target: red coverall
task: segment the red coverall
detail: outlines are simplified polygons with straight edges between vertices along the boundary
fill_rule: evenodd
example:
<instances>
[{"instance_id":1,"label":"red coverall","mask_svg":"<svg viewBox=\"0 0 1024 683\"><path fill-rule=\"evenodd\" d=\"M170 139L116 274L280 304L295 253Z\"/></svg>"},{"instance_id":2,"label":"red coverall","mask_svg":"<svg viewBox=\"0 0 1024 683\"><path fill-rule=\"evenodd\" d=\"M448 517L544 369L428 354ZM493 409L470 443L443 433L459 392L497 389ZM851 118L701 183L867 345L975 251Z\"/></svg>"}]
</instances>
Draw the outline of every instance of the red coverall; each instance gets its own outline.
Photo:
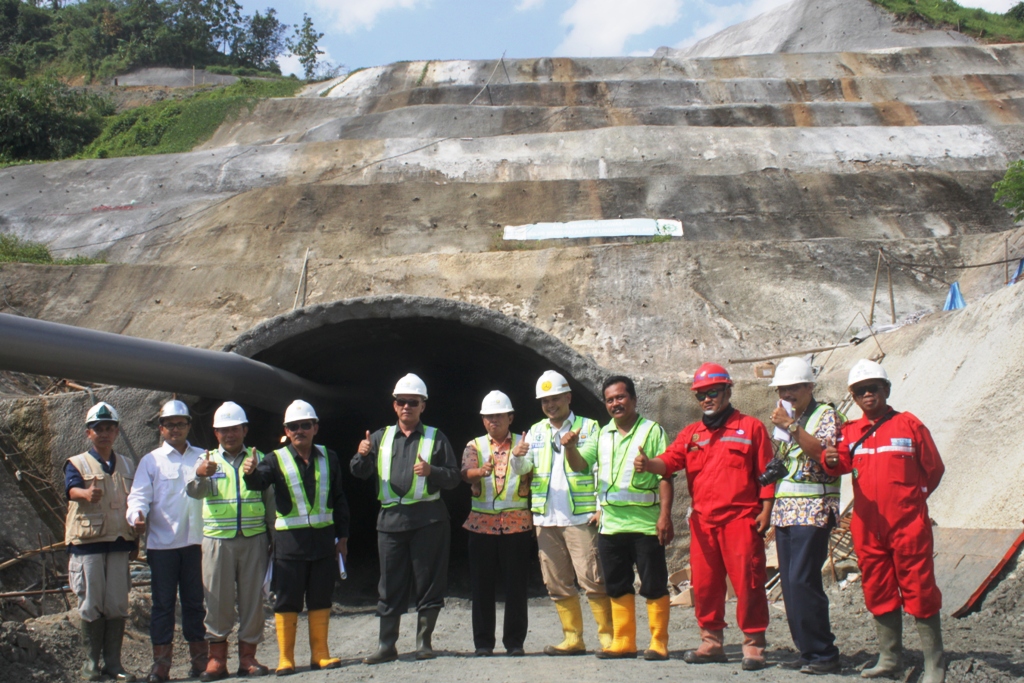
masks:
<instances>
[{"instance_id":1,"label":"red coverall","mask_svg":"<svg viewBox=\"0 0 1024 683\"><path fill-rule=\"evenodd\" d=\"M838 444L839 464L834 468L827 467L823 452L822 463L826 471L834 475L853 472L854 512L851 529L861 571L866 606L873 615L881 615L902 608L916 618L926 619L938 613L941 607L941 594L935 581L931 524L926 499L938 485L944 473L944 466L929 430L911 413L896 413L865 440L852 457L849 450L868 430L872 423L863 418L848 423L842 427L842 441Z\"/></svg>"},{"instance_id":2,"label":"red coverall","mask_svg":"<svg viewBox=\"0 0 1024 683\"><path fill-rule=\"evenodd\" d=\"M696 617L701 629L717 632L725 628L726 574L731 580L738 597L737 622L741 631L754 634L765 631L770 620L765 590L766 564L764 543L756 528L756 517L762 510L762 499L774 498L774 485L761 488L756 479L773 456L768 433L759 420L734 411L721 428L710 432L701 421L687 426L660 457L666 464L669 473L685 469L693 509L690 519L691 538L690 557Z\"/></svg>"}]
</instances>

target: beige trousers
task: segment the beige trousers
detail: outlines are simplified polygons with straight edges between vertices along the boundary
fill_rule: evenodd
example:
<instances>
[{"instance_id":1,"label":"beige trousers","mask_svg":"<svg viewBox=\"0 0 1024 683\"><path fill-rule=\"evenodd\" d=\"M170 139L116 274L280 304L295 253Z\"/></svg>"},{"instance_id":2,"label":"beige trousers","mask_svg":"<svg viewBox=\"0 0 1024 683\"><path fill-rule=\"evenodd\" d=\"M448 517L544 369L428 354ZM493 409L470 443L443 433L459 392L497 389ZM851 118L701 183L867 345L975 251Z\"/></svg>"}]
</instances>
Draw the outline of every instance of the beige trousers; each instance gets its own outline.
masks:
<instances>
[{"instance_id":1,"label":"beige trousers","mask_svg":"<svg viewBox=\"0 0 1024 683\"><path fill-rule=\"evenodd\" d=\"M268 563L269 538L265 532L251 537L240 536L230 539L217 539L204 537L202 543L202 572L207 611L205 621L208 641L223 641L228 637L236 620L236 602L237 598L238 640L250 644L262 643L264 622L263 609L264 598L263 585Z\"/></svg>"},{"instance_id":2,"label":"beige trousers","mask_svg":"<svg viewBox=\"0 0 1024 683\"><path fill-rule=\"evenodd\" d=\"M78 598L78 609L83 620L92 622L102 617L111 618L126 618L129 614L129 596L130 584L129 551L82 555L70 555L69 560L69 583Z\"/></svg>"},{"instance_id":3,"label":"beige trousers","mask_svg":"<svg viewBox=\"0 0 1024 683\"><path fill-rule=\"evenodd\" d=\"M583 525L563 527L536 527L542 576L550 597L555 601L578 596L576 581L589 598L605 597L606 592L597 549L597 525Z\"/></svg>"}]
</instances>

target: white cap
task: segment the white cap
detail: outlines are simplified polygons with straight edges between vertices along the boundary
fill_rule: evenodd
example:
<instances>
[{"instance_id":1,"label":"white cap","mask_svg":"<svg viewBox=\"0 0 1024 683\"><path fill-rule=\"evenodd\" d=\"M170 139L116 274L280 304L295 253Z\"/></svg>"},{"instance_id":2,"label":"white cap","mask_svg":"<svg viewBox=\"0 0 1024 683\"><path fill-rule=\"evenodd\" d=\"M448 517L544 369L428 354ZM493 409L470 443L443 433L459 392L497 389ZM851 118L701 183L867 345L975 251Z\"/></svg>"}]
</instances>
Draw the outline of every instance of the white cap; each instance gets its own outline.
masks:
<instances>
[{"instance_id":1,"label":"white cap","mask_svg":"<svg viewBox=\"0 0 1024 683\"><path fill-rule=\"evenodd\" d=\"M513 413L513 407L509 397L505 393L495 390L487 394L483 399L480 411L481 415L489 415Z\"/></svg>"},{"instance_id":2,"label":"white cap","mask_svg":"<svg viewBox=\"0 0 1024 683\"><path fill-rule=\"evenodd\" d=\"M172 400L165 403L162 408L159 417L162 418L177 416L185 417L191 419L187 405L183 402L178 400Z\"/></svg>"},{"instance_id":3,"label":"white cap","mask_svg":"<svg viewBox=\"0 0 1024 683\"><path fill-rule=\"evenodd\" d=\"M235 403L230 401L222 404L216 411L214 415L213 428L225 428L238 425L243 425L248 423L247 417L242 407Z\"/></svg>"},{"instance_id":4,"label":"white cap","mask_svg":"<svg viewBox=\"0 0 1024 683\"><path fill-rule=\"evenodd\" d=\"M404 395L417 395L427 399L428 397L426 385L421 378L414 374L410 373L400 379L396 385L393 392L393 396Z\"/></svg>"},{"instance_id":5,"label":"white cap","mask_svg":"<svg viewBox=\"0 0 1024 683\"><path fill-rule=\"evenodd\" d=\"M789 357L782 360L775 371L773 379L769 386L774 387L787 386L815 382L815 377L811 364L802 358L793 357Z\"/></svg>"},{"instance_id":6,"label":"white cap","mask_svg":"<svg viewBox=\"0 0 1024 683\"><path fill-rule=\"evenodd\" d=\"M311 404L302 400L294 400L287 408L284 415L284 425L302 420L312 420L318 422L318 418Z\"/></svg>"},{"instance_id":7,"label":"white cap","mask_svg":"<svg viewBox=\"0 0 1024 683\"><path fill-rule=\"evenodd\" d=\"M550 370L544 372L537 381L536 386L536 398L539 399L544 397L558 395L570 392L571 390L568 382L564 376L557 372Z\"/></svg>"},{"instance_id":8,"label":"white cap","mask_svg":"<svg viewBox=\"0 0 1024 683\"><path fill-rule=\"evenodd\" d=\"M882 366L877 362L866 359L860 359L851 369L848 378L848 386L852 386L862 381L872 379L879 379L883 380L888 384L890 381L886 372Z\"/></svg>"},{"instance_id":9,"label":"white cap","mask_svg":"<svg viewBox=\"0 0 1024 683\"><path fill-rule=\"evenodd\" d=\"M119 415L115 408L111 405L105 402L99 402L91 407L86 416L86 424L89 425L100 422L110 422L119 423Z\"/></svg>"}]
</instances>

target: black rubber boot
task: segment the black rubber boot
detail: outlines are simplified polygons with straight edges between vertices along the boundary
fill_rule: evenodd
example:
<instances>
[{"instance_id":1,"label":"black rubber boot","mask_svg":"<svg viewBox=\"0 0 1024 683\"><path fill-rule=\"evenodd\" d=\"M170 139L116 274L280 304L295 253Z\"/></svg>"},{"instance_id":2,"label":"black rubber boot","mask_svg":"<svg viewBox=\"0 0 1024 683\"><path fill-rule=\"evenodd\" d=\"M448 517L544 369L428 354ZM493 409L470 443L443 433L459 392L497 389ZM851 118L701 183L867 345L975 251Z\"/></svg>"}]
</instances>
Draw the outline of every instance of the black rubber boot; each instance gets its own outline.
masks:
<instances>
[{"instance_id":1,"label":"black rubber boot","mask_svg":"<svg viewBox=\"0 0 1024 683\"><path fill-rule=\"evenodd\" d=\"M103 656L104 662L103 673L122 683L132 683L136 682L136 677L123 668L121 662L121 653L125 627L125 618L106 618L103 641Z\"/></svg>"},{"instance_id":2,"label":"black rubber boot","mask_svg":"<svg viewBox=\"0 0 1024 683\"><path fill-rule=\"evenodd\" d=\"M363 663L373 665L397 660L398 656L396 645L399 635L401 615L392 615L380 617L379 632L379 645L377 651L363 659Z\"/></svg>"},{"instance_id":3,"label":"black rubber boot","mask_svg":"<svg viewBox=\"0 0 1024 683\"><path fill-rule=\"evenodd\" d=\"M432 636L440 610L440 608L431 608L418 612L416 643L417 647L416 654L416 660L423 660L434 659L436 656L432 648Z\"/></svg>"},{"instance_id":4,"label":"black rubber boot","mask_svg":"<svg viewBox=\"0 0 1024 683\"><path fill-rule=\"evenodd\" d=\"M81 668L80 675L82 679L89 681L100 681L103 675L100 665L100 659L102 655L105 623L105 619L101 617L94 621L81 620L81 629L82 645L86 660Z\"/></svg>"}]
</instances>

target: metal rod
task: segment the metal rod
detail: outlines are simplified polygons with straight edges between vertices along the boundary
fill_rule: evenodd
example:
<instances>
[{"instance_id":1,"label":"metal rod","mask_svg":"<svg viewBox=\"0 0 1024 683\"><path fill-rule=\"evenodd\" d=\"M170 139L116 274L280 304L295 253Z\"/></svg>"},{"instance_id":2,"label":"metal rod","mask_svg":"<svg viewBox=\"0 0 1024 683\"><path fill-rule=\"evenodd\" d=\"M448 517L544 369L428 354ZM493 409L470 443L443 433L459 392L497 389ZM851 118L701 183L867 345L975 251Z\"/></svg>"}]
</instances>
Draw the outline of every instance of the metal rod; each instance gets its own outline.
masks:
<instances>
[{"instance_id":1,"label":"metal rod","mask_svg":"<svg viewBox=\"0 0 1024 683\"><path fill-rule=\"evenodd\" d=\"M1004 240L1005 279L1005 284L1008 285L1009 283L1009 248L1008 244L1009 240L1007 236Z\"/></svg>"},{"instance_id":2,"label":"metal rod","mask_svg":"<svg viewBox=\"0 0 1024 683\"><path fill-rule=\"evenodd\" d=\"M300 292L301 294L301 306L305 307L306 291L307 265L308 263L310 248L307 248L300 273L299 282L297 286L295 297L293 304L293 311L300 306Z\"/></svg>"},{"instance_id":3,"label":"metal rod","mask_svg":"<svg viewBox=\"0 0 1024 683\"><path fill-rule=\"evenodd\" d=\"M851 342L844 342L831 346L821 347L810 349L800 350L781 353L755 358L737 359L729 359L727 362L731 364L748 363L757 362L792 356L805 355L815 353L821 353L844 347L851 346Z\"/></svg>"},{"instance_id":4,"label":"metal rod","mask_svg":"<svg viewBox=\"0 0 1024 683\"><path fill-rule=\"evenodd\" d=\"M894 300L892 277L891 268L887 263L888 287L892 324L896 324L896 316Z\"/></svg>"},{"instance_id":5,"label":"metal rod","mask_svg":"<svg viewBox=\"0 0 1024 683\"><path fill-rule=\"evenodd\" d=\"M869 327L873 325L873 320L875 307L875 303L882 259L882 252L879 250L874 281L869 317Z\"/></svg>"}]
</instances>

